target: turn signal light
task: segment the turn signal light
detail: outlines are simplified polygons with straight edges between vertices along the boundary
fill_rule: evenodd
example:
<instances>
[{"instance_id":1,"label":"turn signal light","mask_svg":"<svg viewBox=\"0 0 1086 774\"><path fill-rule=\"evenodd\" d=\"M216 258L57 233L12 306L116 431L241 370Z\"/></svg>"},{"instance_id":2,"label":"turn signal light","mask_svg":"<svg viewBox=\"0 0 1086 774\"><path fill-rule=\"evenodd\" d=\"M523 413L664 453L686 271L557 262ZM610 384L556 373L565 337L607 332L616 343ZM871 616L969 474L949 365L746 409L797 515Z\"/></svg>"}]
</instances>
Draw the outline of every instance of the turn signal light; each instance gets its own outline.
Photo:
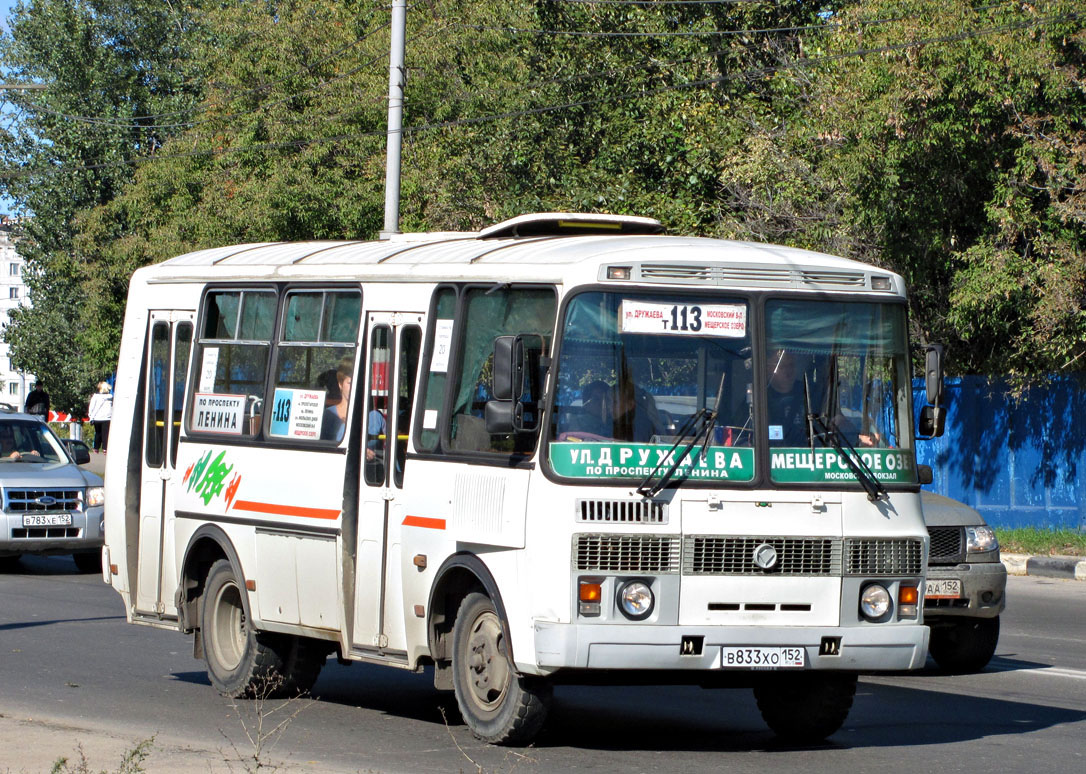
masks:
<instances>
[{"instance_id":1,"label":"turn signal light","mask_svg":"<svg viewBox=\"0 0 1086 774\"><path fill-rule=\"evenodd\" d=\"M578 598L578 615L592 617L599 616L601 612L602 588L603 579L596 577L579 579Z\"/></svg>"},{"instance_id":2,"label":"turn signal light","mask_svg":"<svg viewBox=\"0 0 1086 774\"><path fill-rule=\"evenodd\" d=\"M899 586L898 601L898 615L899 619L906 618L916 618L918 609L919 595L918 587L903 584Z\"/></svg>"},{"instance_id":3,"label":"turn signal light","mask_svg":"<svg viewBox=\"0 0 1086 774\"><path fill-rule=\"evenodd\" d=\"M579 600L582 602L594 602L599 603L602 598L602 586L599 582L581 581L579 588Z\"/></svg>"}]
</instances>

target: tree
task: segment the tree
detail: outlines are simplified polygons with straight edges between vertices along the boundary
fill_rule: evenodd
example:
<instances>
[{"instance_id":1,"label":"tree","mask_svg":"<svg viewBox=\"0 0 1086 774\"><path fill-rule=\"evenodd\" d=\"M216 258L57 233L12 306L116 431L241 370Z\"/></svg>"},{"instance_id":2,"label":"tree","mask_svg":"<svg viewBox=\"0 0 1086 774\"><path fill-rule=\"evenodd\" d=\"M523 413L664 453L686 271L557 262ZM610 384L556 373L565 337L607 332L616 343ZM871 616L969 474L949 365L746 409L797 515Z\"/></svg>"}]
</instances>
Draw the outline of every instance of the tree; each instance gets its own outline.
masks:
<instances>
[{"instance_id":1,"label":"tree","mask_svg":"<svg viewBox=\"0 0 1086 774\"><path fill-rule=\"evenodd\" d=\"M85 282L94 278L74 246L77 213L114 199L132 177L131 160L154 155L177 129L203 87L197 66L187 55L187 44L200 33L193 4L155 0L43 0L16 5L9 18L9 31L0 37L0 61L9 80L45 85L44 91L7 93L19 117L0 137L0 153L6 173L3 181L22 214L30 215L18 249L27 261L27 280L32 307L17 310L4 334L16 366L49 379L55 403L61 408L82 410L94 379L115 369L117 340L103 341L101 321L87 303Z\"/></svg>"}]
</instances>

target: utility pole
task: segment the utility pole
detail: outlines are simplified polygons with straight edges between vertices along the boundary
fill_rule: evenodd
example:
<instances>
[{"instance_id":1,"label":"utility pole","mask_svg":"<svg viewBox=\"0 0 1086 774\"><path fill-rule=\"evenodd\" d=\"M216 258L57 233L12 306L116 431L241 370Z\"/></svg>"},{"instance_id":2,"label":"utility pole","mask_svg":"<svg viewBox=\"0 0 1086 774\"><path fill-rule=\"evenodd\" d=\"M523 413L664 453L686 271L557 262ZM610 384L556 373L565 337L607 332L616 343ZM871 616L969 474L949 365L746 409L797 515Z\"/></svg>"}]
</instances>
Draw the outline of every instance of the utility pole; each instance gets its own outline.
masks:
<instances>
[{"instance_id":1,"label":"utility pole","mask_svg":"<svg viewBox=\"0 0 1086 774\"><path fill-rule=\"evenodd\" d=\"M387 137L386 184L384 227L380 237L386 238L399 232L399 211L402 135L402 123L406 74L404 64L406 16L406 0L393 0L392 4Z\"/></svg>"}]
</instances>

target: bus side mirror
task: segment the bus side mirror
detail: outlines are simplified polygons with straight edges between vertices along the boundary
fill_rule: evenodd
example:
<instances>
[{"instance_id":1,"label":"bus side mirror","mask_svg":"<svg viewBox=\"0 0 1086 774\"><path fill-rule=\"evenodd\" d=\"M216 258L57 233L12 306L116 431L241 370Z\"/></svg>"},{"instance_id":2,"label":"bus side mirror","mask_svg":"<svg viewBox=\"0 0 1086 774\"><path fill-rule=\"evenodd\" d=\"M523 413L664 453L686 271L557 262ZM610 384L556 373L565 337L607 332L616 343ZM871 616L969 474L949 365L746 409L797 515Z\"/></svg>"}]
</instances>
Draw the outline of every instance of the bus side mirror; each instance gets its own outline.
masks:
<instances>
[{"instance_id":1,"label":"bus side mirror","mask_svg":"<svg viewBox=\"0 0 1086 774\"><path fill-rule=\"evenodd\" d=\"M943 348L941 344L931 344L925 347L925 378L926 400L928 404L938 407L942 405L944 379L942 362Z\"/></svg>"},{"instance_id":2,"label":"bus side mirror","mask_svg":"<svg viewBox=\"0 0 1086 774\"><path fill-rule=\"evenodd\" d=\"M942 361L943 349L942 344L930 344L925 347L925 394L927 405L922 408L917 420L917 438L929 439L943 435L945 428L946 409L942 404L943 400L944 378Z\"/></svg>"},{"instance_id":3,"label":"bus side mirror","mask_svg":"<svg viewBox=\"0 0 1086 774\"><path fill-rule=\"evenodd\" d=\"M499 336L494 339L491 392L494 398L485 404L484 418L487 432L491 434L506 434L514 432L531 432L536 429L541 385L540 364L543 348L543 337L533 334L522 334L514 336Z\"/></svg>"}]
</instances>

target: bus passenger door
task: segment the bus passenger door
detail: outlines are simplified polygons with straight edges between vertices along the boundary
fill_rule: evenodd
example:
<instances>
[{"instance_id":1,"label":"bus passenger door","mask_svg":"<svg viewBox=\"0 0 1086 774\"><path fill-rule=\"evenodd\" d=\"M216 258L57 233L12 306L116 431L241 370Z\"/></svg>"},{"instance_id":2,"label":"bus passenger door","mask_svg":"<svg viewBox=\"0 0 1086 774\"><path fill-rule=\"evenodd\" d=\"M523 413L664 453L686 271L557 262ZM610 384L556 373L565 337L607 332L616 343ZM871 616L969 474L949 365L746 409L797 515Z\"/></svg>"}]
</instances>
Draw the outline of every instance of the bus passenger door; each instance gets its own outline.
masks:
<instances>
[{"instance_id":1,"label":"bus passenger door","mask_svg":"<svg viewBox=\"0 0 1086 774\"><path fill-rule=\"evenodd\" d=\"M151 315L143 379L144 415L137 574L135 608L139 612L163 617L172 601L176 580L173 521L174 488L178 481L176 467L182 410L193 336L193 312L152 311Z\"/></svg>"},{"instance_id":2,"label":"bus passenger door","mask_svg":"<svg viewBox=\"0 0 1086 774\"><path fill-rule=\"evenodd\" d=\"M362 420L364 451L361 471L353 642L358 648L399 651L406 649L400 574L400 543L397 516L402 508L397 496L402 486L408 435L422 335L421 315L370 313L367 320L367 344L366 373L358 375L364 386L365 405Z\"/></svg>"}]
</instances>

